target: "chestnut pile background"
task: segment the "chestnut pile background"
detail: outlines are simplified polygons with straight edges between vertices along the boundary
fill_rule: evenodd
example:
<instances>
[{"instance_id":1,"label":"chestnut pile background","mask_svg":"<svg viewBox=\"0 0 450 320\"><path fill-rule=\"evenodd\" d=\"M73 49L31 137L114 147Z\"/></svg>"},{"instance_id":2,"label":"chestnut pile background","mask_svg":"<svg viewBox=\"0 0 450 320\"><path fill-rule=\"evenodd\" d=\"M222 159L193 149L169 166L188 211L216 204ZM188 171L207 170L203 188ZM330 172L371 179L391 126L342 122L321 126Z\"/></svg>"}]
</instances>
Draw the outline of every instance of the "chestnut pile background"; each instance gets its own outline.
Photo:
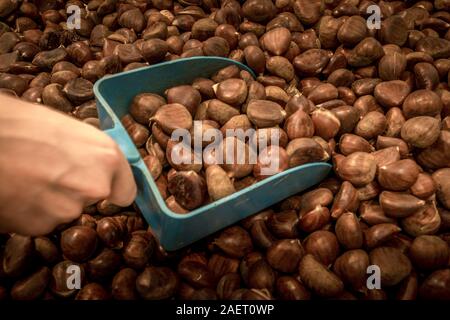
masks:
<instances>
[{"instance_id":1,"label":"chestnut pile background","mask_svg":"<svg viewBox=\"0 0 450 320\"><path fill-rule=\"evenodd\" d=\"M450 2L446 0L427 1L289 0L204 0L148 0L34 1L0 0L0 91L32 102L43 103L93 125L99 125L91 84L105 75L177 58L201 55L221 55L246 63L258 74L257 82L264 86L264 99L278 102L290 116L302 114L302 119L313 124L303 135L325 141L334 165L334 172L319 185L178 252L167 253L159 245L135 208L120 208L103 201L86 209L78 220L45 237L31 238L18 235L0 236L0 299L310 299L450 299ZM66 8L73 3L82 8L81 30L67 30ZM67 266L79 264L83 277L81 290L66 288ZM378 3L383 17L380 30L368 30L366 7ZM366 268L373 263L381 268L381 289L368 290ZM149 148L139 149L145 157Z\"/></svg>"}]
</instances>

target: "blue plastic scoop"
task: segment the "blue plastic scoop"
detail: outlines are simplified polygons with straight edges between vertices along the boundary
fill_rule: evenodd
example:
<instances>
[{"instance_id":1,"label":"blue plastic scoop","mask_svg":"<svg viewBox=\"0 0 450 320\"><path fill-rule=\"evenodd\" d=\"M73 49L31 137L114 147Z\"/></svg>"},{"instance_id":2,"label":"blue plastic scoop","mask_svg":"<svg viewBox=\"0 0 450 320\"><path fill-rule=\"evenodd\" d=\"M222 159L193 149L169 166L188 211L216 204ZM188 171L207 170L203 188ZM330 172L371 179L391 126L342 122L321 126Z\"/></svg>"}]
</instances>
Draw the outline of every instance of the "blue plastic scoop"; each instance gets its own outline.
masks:
<instances>
[{"instance_id":1,"label":"blue plastic scoop","mask_svg":"<svg viewBox=\"0 0 450 320\"><path fill-rule=\"evenodd\" d=\"M236 65L254 75L251 69L240 63L229 59L217 57L193 57L163 63L110 76L103 78L95 83L94 87L101 128L116 141L125 155L133 171L138 188L136 203L147 221L159 239L162 246L167 250L176 250L192 243L295 194L304 190L318 183L327 176L331 168L329 163L320 162L307 164L290 169L265 179L247 188L186 214L173 213L167 206L138 152L119 119L127 113L130 104L135 95L145 92L150 92L162 95L166 89L179 85L192 83L194 79L201 77L208 78L221 69L232 64Z\"/></svg>"}]
</instances>

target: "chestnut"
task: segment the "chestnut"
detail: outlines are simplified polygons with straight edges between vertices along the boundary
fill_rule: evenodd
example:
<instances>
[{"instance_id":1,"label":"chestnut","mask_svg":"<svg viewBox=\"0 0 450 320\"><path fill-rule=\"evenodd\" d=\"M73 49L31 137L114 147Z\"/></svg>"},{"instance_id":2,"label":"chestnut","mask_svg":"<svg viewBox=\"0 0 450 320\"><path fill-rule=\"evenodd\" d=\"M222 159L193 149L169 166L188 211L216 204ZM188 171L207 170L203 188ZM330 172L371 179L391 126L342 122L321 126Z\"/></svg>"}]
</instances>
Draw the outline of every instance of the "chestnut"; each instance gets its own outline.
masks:
<instances>
[{"instance_id":1,"label":"chestnut","mask_svg":"<svg viewBox=\"0 0 450 320\"><path fill-rule=\"evenodd\" d=\"M324 109L318 109L311 114L311 118L314 124L314 128L315 134L322 138L326 140L329 140L335 137L339 131L341 127L341 122L337 116L332 112L328 110Z\"/></svg>"},{"instance_id":2,"label":"chestnut","mask_svg":"<svg viewBox=\"0 0 450 320\"><path fill-rule=\"evenodd\" d=\"M369 248L373 248L378 246L390 240L397 234L401 231L400 227L393 223L380 223L370 227L364 231L364 235L365 245Z\"/></svg>"},{"instance_id":3,"label":"chestnut","mask_svg":"<svg viewBox=\"0 0 450 320\"><path fill-rule=\"evenodd\" d=\"M437 197L440 202L445 208L450 209L450 201L449 188L450 186L448 178L450 174L450 170L445 168L437 170L433 173L432 177L436 185L437 189L437 194L436 192Z\"/></svg>"},{"instance_id":4,"label":"chestnut","mask_svg":"<svg viewBox=\"0 0 450 320\"><path fill-rule=\"evenodd\" d=\"M288 273L292 273L297 269L299 261L300 261L304 254L304 250L299 240L287 239L275 241L267 250L267 262L275 269L282 272Z\"/></svg>"},{"instance_id":5,"label":"chestnut","mask_svg":"<svg viewBox=\"0 0 450 320\"><path fill-rule=\"evenodd\" d=\"M321 297L332 297L336 296L344 290L344 285L337 275L327 269L327 267L318 261L314 257L312 254L308 254L300 261L299 268L299 274L303 283L306 287L310 289L317 295Z\"/></svg>"},{"instance_id":6,"label":"chestnut","mask_svg":"<svg viewBox=\"0 0 450 320\"><path fill-rule=\"evenodd\" d=\"M365 139L364 138L357 135L353 134L346 133L341 136L339 142L339 149L342 154L347 156L348 155L352 154L354 152L365 152L369 153L374 151L374 149L372 145Z\"/></svg>"},{"instance_id":7,"label":"chestnut","mask_svg":"<svg viewBox=\"0 0 450 320\"><path fill-rule=\"evenodd\" d=\"M143 299L150 300L159 300L166 299L172 297L175 293L177 289L179 281L176 274L170 269L166 267L148 267L136 278L136 288L139 294Z\"/></svg>"},{"instance_id":8,"label":"chestnut","mask_svg":"<svg viewBox=\"0 0 450 320\"><path fill-rule=\"evenodd\" d=\"M435 143L431 146L419 152L416 157L418 163L427 168L432 169L438 169L443 168L447 166L448 158L445 151L448 146L450 135L450 131L442 130L438 138Z\"/></svg>"},{"instance_id":9,"label":"chestnut","mask_svg":"<svg viewBox=\"0 0 450 320\"><path fill-rule=\"evenodd\" d=\"M318 142L311 138L297 138L290 141L286 147L286 151L289 157L289 167L295 167L307 163L324 161L328 160L330 155L326 152Z\"/></svg>"},{"instance_id":10,"label":"chestnut","mask_svg":"<svg viewBox=\"0 0 450 320\"><path fill-rule=\"evenodd\" d=\"M311 296L310 292L295 278L291 276L282 276L277 279L276 286L276 291L280 299L285 300L309 300Z\"/></svg>"},{"instance_id":11,"label":"chestnut","mask_svg":"<svg viewBox=\"0 0 450 320\"><path fill-rule=\"evenodd\" d=\"M217 295L215 291L213 289L209 288L202 288L200 289L194 290L191 297L192 300L217 300Z\"/></svg>"},{"instance_id":12,"label":"chestnut","mask_svg":"<svg viewBox=\"0 0 450 320\"><path fill-rule=\"evenodd\" d=\"M284 54L288 50L291 40L291 33L288 28L281 27L277 27L265 33L260 40L264 49L268 51L275 56L279 56Z\"/></svg>"},{"instance_id":13,"label":"chestnut","mask_svg":"<svg viewBox=\"0 0 450 320\"><path fill-rule=\"evenodd\" d=\"M206 170L206 182L209 196L214 200L217 200L225 197L235 192L235 188L227 174L225 170L223 170L220 166L216 165L210 165Z\"/></svg>"},{"instance_id":14,"label":"chestnut","mask_svg":"<svg viewBox=\"0 0 450 320\"><path fill-rule=\"evenodd\" d=\"M333 199L333 193L329 189L321 187L323 188L318 188L311 191L307 192L302 196L300 205L301 213L307 212L313 209L318 205L326 207L332 203Z\"/></svg>"},{"instance_id":15,"label":"chestnut","mask_svg":"<svg viewBox=\"0 0 450 320\"><path fill-rule=\"evenodd\" d=\"M417 198L412 195L406 193L398 192L383 191L380 195L379 199L381 207L387 216L397 218L404 218L409 216L419 209L425 205L425 201Z\"/></svg>"},{"instance_id":16,"label":"chestnut","mask_svg":"<svg viewBox=\"0 0 450 320\"><path fill-rule=\"evenodd\" d=\"M414 239L409 251L409 256L413 264L418 268L424 270L435 270L443 268L447 265L450 255L450 251L448 246L446 242L437 236L429 235L422 235Z\"/></svg>"},{"instance_id":17,"label":"chestnut","mask_svg":"<svg viewBox=\"0 0 450 320\"><path fill-rule=\"evenodd\" d=\"M265 0L261 1L255 0L248 0L243 4L242 9L243 15L251 21L256 22L263 22L268 20L272 18L276 10L275 6L271 0Z\"/></svg>"},{"instance_id":18,"label":"chestnut","mask_svg":"<svg viewBox=\"0 0 450 320\"><path fill-rule=\"evenodd\" d=\"M115 216L113 217L106 217L101 219L97 221L96 227L96 231L98 236L103 243L107 246L111 248L120 248L123 246L123 242L127 229L126 220L127 220L126 216Z\"/></svg>"},{"instance_id":19,"label":"chestnut","mask_svg":"<svg viewBox=\"0 0 450 320\"><path fill-rule=\"evenodd\" d=\"M124 268L117 273L114 277L111 285L112 297L116 300L137 300L136 279L138 275L136 271L130 268Z\"/></svg>"},{"instance_id":20,"label":"chestnut","mask_svg":"<svg viewBox=\"0 0 450 320\"><path fill-rule=\"evenodd\" d=\"M117 253L111 249L105 248L94 258L87 262L87 272L91 279L97 280L106 278L116 273L121 264L121 256Z\"/></svg>"},{"instance_id":21,"label":"chestnut","mask_svg":"<svg viewBox=\"0 0 450 320\"><path fill-rule=\"evenodd\" d=\"M202 55L226 57L245 64L253 70L257 79L234 64L219 69L208 80L204 75L184 84L173 78L173 86L150 92L140 92L130 100L121 120L170 211L183 215L255 184L269 176L306 163L332 160L334 172L318 185L293 196L177 253L164 251L136 208L121 208L104 199L84 208L81 217L56 229L52 234L32 238L15 234L0 236L0 300L7 299L173 299L307 300L312 298L380 300L445 299L449 297L450 165L449 20L447 1L422 1L412 4L396 1L379 2L383 18L380 30L367 28L366 13L371 1L272 0L159 0L118 2L114 0L70 1L82 9L81 29L67 30L65 6L55 1L24 2L0 0L0 92L35 103L42 103L92 125L99 126L92 84L106 75L135 69L151 64ZM177 129L187 130L192 139L195 134L194 120L202 121L202 134L214 129L225 137L230 130L243 130L246 134L224 139L216 150L199 153L186 143L187 163L176 163L183 142L170 138ZM382 289L367 289L367 266L380 266ZM219 158L242 147L246 153L235 163L220 164ZM79 268L81 290L67 285L72 270ZM262 172L276 163L275 171Z\"/></svg>"},{"instance_id":22,"label":"chestnut","mask_svg":"<svg viewBox=\"0 0 450 320\"><path fill-rule=\"evenodd\" d=\"M222 231L219 236L215 239L214 244L224 252L231 257L242 258L246 254L252 251L253 247L252 242L250 236L246 230L238 226L233 226Z\"/></svg>"},{"instance_id":23,"label":"chestnut","mask_svg":"<svg viewBox=\"0 0 450 320\"><path fill-rule=\"evenodd\" d=\"M185 208L184 208L178 203L176 201L174 196L170 196L165 199L165 202L167 206L171 211L175 213L182 214L189 213L189 211Z\"/></svg>"},{"instance_id":24,"label":"chestnut","mask_svg":"<svg viewBox=\"0 0 450 320\"><path fill-rule=\"evenodd\" d=\"M187 209L192 210L198 207L204 203L206 199L206 194L207 188L205 179L194 171L183 171L177 172L172 175L168 176L168 189L170 193L174 196L176 201L182 206Z\"/></svg>"},{"instance_id":25,"label":"chestnut","mask_svg":"<svg viewBox=\"0 0 450 320\"><path fill-rule=\"evenodd\" d=\"M417 298L418 292L418 277L416 273L412 272L407 278L403 280L398 291L397 290L396 299L399 300L414 300Z\"/></svg>"},{"instance_id":26,"label":"chestnut","mask_svg":"<svg viewBox=\"0 0 450 320\"><path fill-rule=\"evenodd\" d=\"M285 90L281 87L274 85L266 85L265 90L266 100L275 102L281 105L283 105L288 102L290 98L286 90Z\"/></svg>"},{"instance_id":27,"label":"chestnut","mask_svg":"<svg viewBox=\"0 0 450 320\"><path fill-rule=\"evenodd\" d=\"M239 270L241 276L245 284L248 285L248 280L250 267L255 263L260 260L263 259L263 255L258 251L254 251L245 255L242 259L240 263Z\"/></svg>"},{"instance_id":28,"label":"chestnut","mask_svg":"<svg viewBox=\"0 0 450 320\"><path fill-rule=\"evenodd\" d=\"M96 231L89 227L85 226L73 226L63 232L61 236L60 245L64 256L68 259L77 262L84 262L90 258L93 254L97 246L97 235Z\"/></svg>"},{"instance_id":29,"label":"chestnut","mask_svg":"<svg viewBox=\"0 0 450 320\"><path fill-rule=\"evenodd\" d=\"M256 74L262 74L265 70L266 62L266 58L263 52L258 46L252 45L247 45L243 50L245 60L248 66L254 70ZM243 36L241 36L241 39L243 39Z\"/></svg>"},{"instance_id":30,"label":"chestnut","mask_svg":"<svg viewBox=\"0 0 450 320\"><path fill-rule=\"evenodd\" d=\"M337 88L333 85L329 83L324 83L326 84L320 84L314 88L312 90L308 95L308 99L317 105L338 98L338 93ZM332 123L337 121L333 117L332 118L333 115L328 114L328 117L332 117L331 120L333 122ZM334 123L333 128L335 130L335 125Z\"/></svg>"},{"instance_id":31,"label":"chestnut","mask_svg":"<svg viewBox=\"0 0 450 320\"><path fill-rule=\"evenodd\" d=\"M410 148L408 144L403 140L399 138L393 137L383 136L379 136L377 137L376 146L377 150L381 151L382 149L386 149L392 147L398 148L398 152L400 153L401 158L407 158L410 154Z\"/></svg>"},{"instance_id":32,"label":"chestnut","mask_svg":"<svg viewBox=\"0 0 450 320\"><path fill-rule=\"evenodd\" d=\"M250 174L253 170L254 164L253 164L256 158L256 153L253 147L241 140L234 136L228 136L222 140L218 148L222 153L222 157L224 164L221 165L227 173L230 178L242 178Z\"/></svg>"},{"instance_id":33,"label":"chestnut","mask_svg":"<svg viewBox=\"0 0 450 320\"><path fill-rule=\"evenodd\" d=\"M437 188L436 184L433 179L429 174L423 173L419 173L419 174L416 181L410 188L410 192L415 196L421 199L426 199L433 195L436 192Z\"/></svg>"},{"instance_id":34,"label":"chestnut","mask_svg":"<svg viewBox=\"0 0 450 320\"><path fill-rule=\"evenodd\" d=\"M255 289L267 289L270 293L274 289L276 278L275 272L273 270L266 260L262 259L257 261L249 268L248 279L248 287Z\"/></svg>"},{"instance_id":35,"label":"chestnut","mask_svg":"<svg viewBox=\"0 0 450 320\"><path fill-rule=\"evenodd\" d=\"M366 37L356 45L353 49L349 54L347 58L349 65L355 67L361 67L369 65L383 56L384 52L380 43L375 38L371 37Z\"/></svg>"},{"instance_id":36,"label":"chestnut","mask_svg":"<svg viewBox=\"0 0 450 320\"><path fill-rule=\"evenodd\" d=\"M356 216L356 215L350 212L345 212L337 219L335 227L336 236L339 243L347 249L357 249L362 247L363 241L363 235L359 221Z\"/></svg>"},{"instance_id":37,"label":"chestnut","mask_svg":"<svg viewBox=\"0 0 450 320\"><path fill-rule=\"evenodd\" d=\"M5 274L9 276L14 277L20 276L26 272L29 268L33 260L34 250L35 250L34 243L31 237L15 234L9 238L6 242L4 252L3 254L2 269Z\"/></svg>"},{"instance_id":38,"label":"chestnut","mask_svg":"<svg viewBox=\"0 0 450 320\"><path fill-rule=\"evenodd\" d=\"M208 269L207 265L197 261L182 260L178 265L177 271L179 276L188 283L195 288L212 287L215 280L212 272Z\"/></svg>"},{"instance_id":39,"label":"chestnut","mask_svg":"<svg viewBox=\"0 0 450 320\"><path fill-rule=\"evenodd\" d=\"M391 110L391 109L387 112L388 132L389 132L390 123L389 118L391 117L390 114L395 111L396 114L401 109L398 109L402 104L411 91L410 87L408 85L405 81L399 80L394 80L390 81L387 81L377 84L374 91L374 95L376 99L382 106L395 108L397 109Z\"/></svg>"},{"instance_id":40,"label":"chestnut","mask_svg":"<svg viewBox=\"0 0 450 320\"><path fill-rule=\"evenodd\" d=\"M280 207L281 210L299 210L301 207L301 201L302 197L299 195L296 195L289 197L281 202Z\"/></svg>"},{"instance_id":41,"label":"chestnut","mask_svg":"<svg viewBox=\"0 0 450 320\"><path fill-rule=\"evenodd\" d=\"M378 172L378 181L380 185L384 188L388 190L399 191L404 191L408 189L413 186L417 179L419 174L419 168L415 161L408 159L404 159L379 167Z\"/></svg>"},{"instance_id":42,"label":"chestnut","mask_svg":"<svg viewBox=\"0 0 450 320\"><path fill-rule=\"evenodd\" d=\"M239 111L237 109L230 105L217 99L214 99L209 101L208 107L206 111L206 114L209 119L217 122L221 125L224 125L234 117L239 115Z\"/></svg>"},{"instance_id":43,"label":"chestnut","mask_svg":"<svg viewBox=\"0 0 450 320\"><path fill-rule=\"evenodd\" d=\"M148 125L151 117L154 115L158 108L167 103L164 98L158 95L150 93L143 93L134 97L129 110L132 117L138 122L143 125Z\"/></svg>"},{"instance_id":44,"label":"chestnut","mask_svg":"<svg viewBox=\"0 0 450 320\"><path fill-rule=\"evenodd\" d=\"M407 234L412 236L417 237L421 235L428 235L435 234L439 229L441 225L442 221L441 217L434 203L432 203L423 206L408 217L402 219L401 223L403 231Z\"/></svg>"},{"instance_id":45,"label":"chestnut","mask_svg":"<svg viewBox=\"0 0 450 320\"><path fill-rule=\"evenodd\" d=\"M225 275L230 273L234 273L238 272L239 266L239 260L232 258L219 254L213 254L208 261L208 268L212 274L215 280L219 280Z\"/></svg>"},{"instance_id":46,"label":"chestnut","mask_svg":"<svg viewBox=\"0 0 450 320\"><path fill-rule=\"evenodd\" d=\"M331 232L323 230L319 230L312 233L304 240L303 245L305 249L306 253L313 255L316 260L326 265L332 264L338 255L340 250L339 245L337 238L335 234Z\"/></svg>"},{"instance_id":47,"label":"chestnut","mask_svg":"<svg viewBox=\"0 0 450 320\"><path fill-rule=\"evenodd\" d=\"M189 111L186 107L178 103L173 103L171 104L167 104L160 107L158 109L150 120L155 121L162 129L165 133L170 135L174 130L179 129L183 129L188 130L192 127L193 123L192 116Z\"/></svg>"},{"instance_id":48,"label":"chestnut","mask_svg":"<svg viewBox=\"0 0 450 320\"><path fill-rule=\"evenodd\" d=\"M441 269L443 270L438 270L429 275L424 281L420 287L419 291L419 295L422 299L431 300L448 300L450 297L450 269Z\"/></svg>"},{"instance_id":49,"label":"chestnut","mask_svg":"<svg viewBox=\"0 0 450 320\"><path fill-rule=\"evenodd\" d=\"M407 256L405 255L399 250L395 248L385 247L378 247L369 252L370 263L379 267L381 271L381 286L393 286L397 284L406 277L408 276L411 271L412 267L411 263Z\"/></svg>"},{"instance_id":50,"label":"chestnut","mask_svg":"<svg viewBox=\"0 0 450 320\"><path fill-rule=\"evenodd\" d=\"M287 239L285 238L292 239L298 237L298 233L297 228L299 221L296 210L289 209L270 215L266 222L268 229L277 237L283 239Z\"/></svg>"},{"instance_id":51,"label":"chestnut","mask_svg":"<svg viewBox=\"0 0 450 320\"><path fill-rule=\"evenodd\" d=\"M355 212L359 206L359 197L357 189L353 187L351 183L345 180L341 185L338 192L335 197L333 203L330 213L333 218L337 219L346 211Z\"/></svg>"},{"instance_id":52,"label":"chestnut","mask_svg":"<svg viewBox=\"0 0 450 320\"><path fill-rule=\"evenodd\" d=\"M270 101L260 100L251 100L247 106L247 115L249 119L255 126L263 128L271 127L275 126L279 124L285 119L286 113L278 103Z\"/></svg>"},{"instance_id":53,"label":"chestnut","mask_svg":"<svg viewBox=\"0 0 450 320\"><path fill-rule=\"evenodd\" d=\"M69 112L73 110L73 106L71 102L63 91L63 87L60 84L55 83L45 86L42 92L42 100L43 104L50 106L54 108L63 112Z\"/></svg>"},{"instance_id":54,"label":"chestnut","mask_svg":"<svg viewBox=\"0 0 450 320\"><path fill-rule=\"evenodd\" d=\"M184 141L178 142L172 140L168 140L165 149L165 157L167 161L175 170L184 171L188 171L192 170L196 172L200 171L202 167L201 158L201 154L196 152L189 147ZM162 153L157 154L158 159L161 165L162 155ZM159 144L164 143L164 141L158 141ZM167 138L166 134L162 137ZM183 132L183 134L187 134L187 132ZM156 168L151 168L153 170ZM155 170L154 173L157 171Z\"/></svg>"},{"instance_id":55,"label":"chestnut","mask_svg":"<svg viewBox=\"0 0 450 320\"><path fill-rule=\"evenodd\" d=\"M268 229L266 224L264 220L259 220L254 222L250 230L250 233L253 241L256 246L261 248L262 249L266 249L272 246L276 239Z\"/></svg>"},{"instance_id":56,"label":"chestnut","mask_svg":"<svg viewBox=\"0 0 450 320\"><path fill-rule=\"evenodd\" d=\"M168 44L164 41L160 39L154 38L153 39L149 39L143 42L142 46L140 50L142 55L147 62L151 64L159 62L164 58L167 53L169 49Z\"/></svg>"},{"instance_id":57,"label":"chestnut","mask_svg":"<svg viewBox=\"0 0 450 320\"><path fill-rule=\"evenodd\" d=\"M82 288L81 289L76 296L75 300L105 300L109 299L110 295L108 291L101 285L97 283L93 282L86 285Z\"/></svg>"},{"instance_id":58,"label":"chestnut","mask_svg":"<svg viewBox=\"0 0 450 320\"><path fill-rule=\"evenodd\" d=\"M430 146L438 139L440 132L440 125L439 120L429 116L418 116L407 120L402 127L401 132L401 136L403 140L412 145L419 148L426 148Z\"/></svg>"},{"instance_id":59,"label":"chestnut","mask_svg":"<svg viewBox=\"0 0 450 320\"><path fill-rule=\"evenodd\" d=\"M138 147L139 147L143 146L146 142L149 136L149 130L144 126L138 123L129 115L124 115L126 116L122 117L121 121L132 140L134 144Z\"/></svg>"},{"instance_id":60,"label":"chestnut","mask_svg":"<svg viewBox=\"0 0 450 320\"><path fill-rule=\"evenodd\" d=\"M215 31L218 26L217 22L210 18L204 18L197 20L192 26L191 32L191 36L193 39L197 39L201 41L205 40L213 36L214 36Z\"/></svg>"},{"instance_id":61,"label":"chestnut","mask_svg":"<svg viewBox=\"0 0 450 320\"><path fill-rule=\"evenodd\" d=\"M296 138L309 137L313 137L315 129L314 124L311 118L307 113L300 109L289 116L286 120L284 125L284 129L291 140Z\"/></svg>"},{"instance_id":62,"label":"chestnut","mask_svg":"<svg viewBox=\"0 0 450 320\"><path fill-rule=\"evenodd\" d=\"M121 207L118 206L113 204L107 200L102 200L97 203L96 208L99 214L103 215L104 216L110 216L118 213L121 211Z\"/></svg>"},{"instance_id":63,"label":"chestnut","mask_svg":"<svg viewBox=\"0 0 450 320\"><path fill-rule=\"evenodd\" d=\"M355 186L363 186L369 183L374 180L376 172L376 164L375 159L373 155L366 152L355 152L343 159L342 163L338 165L337 170L338 175L344 180L351 182Z\"/></svg>"},{"instance_id":64,"label":"chestnut","mask_svg":"<svg viewBox=\"0 0 450 320\"><path fill-rule=\"evenodd\" d=\"M363 289L366 285L367 273L367 269L369 265L369 255L363 250L359 249L355 249L344 252L341 256L339 256L336 260L333 266L333 270L343 281L345 283L351 286L355 290L359 291Z\"/></svg>"},{"instance_id":65,"label":"chestnut","mask_svg":"<svg viewBox=\"0 0 450 320\"><path fill-rule=\"evenodd\" d=\"M233 292L234 292L240 288L241 283L241 279L238 273L228 273L221 277L218 283L217 288L217 294L219 299L227 300L231 299Z\"/></svg>"},{"instance_id":66,"label":"chestnut","mask_svg":"<svg viewBox=\"0 0 450 320\"><path fill-rule=\"evenodd\" d=\"M371 139L377 136L382 134L385 130L387 125L387 121L385 115L377 111L371 111L365 115L359 122L356 126L355 131L356 134L366 139Z\"/></svg>"},{"instance_id":67,"label":"chestnut","mask_svg":"<svg viewBox=\"0 0 450 320\"><path fill-rule=\"evenodd\" d=\"M153 253L156 245L155 240L153 236L149 231L142 230L132 232L130 240L126 244L123 250L123 257L126 264L131 267L137 269L141 269L145 267Z\"/></svg>"},{"instance_id":68,"label":"chestnut","mask_svg":"<svg viewBox=\"0 0 450 320\"><path fill-rule=\"evenodd\" d=\"M57 262L60 257L58 248L57 247L54 242L52 242L49 238L45 237L37 237L35 238L34 239L34 244L35 250L37 254L45 263L50 264Z\"/></svg>"},{"instance_id":69,"label":"chestnut","mask_svg":"<svg viewBox=\"0 0 450 320\"><path fill-rule=\"evenodd\" d=\"M413 92L407 96L404 102L402 107L404 115L407 119L419 116L435 116L441 112L442 108L442 102L437 94L430 90L422 89Z\"/></svg>"},{"instance_id":70,"label":"chestnut","mask_svg":"<svg viewBox=\"0 0 450 320\"><path fill-rule=\"evenodd\" d=\"M271 294L270 293L267 289L244 289L244 290L241 295L240 299L243 300L263 300L263 301L267 300L271 300L273 299Z\"/></svg>"},{"instance_id":71,"label":"chestnut","mask_svg":"<svg viewBox=\"0 0 450 320\"><path fill-rule=\"evenodd\" d=\"M170 104L174 103L178 103L186 107L192 115L194 115L201 101L201 96L199 91L192 86L186 85L181 86L173 87L166 91L167 101Z\"/></svg>"},{"instance_id":72,"label":"chestnut","mask_svg":"<svg viewBox=\"0 0 450 320\"><path fill-rule=\"evenodd\" d=\"M37 270L36 272L25 278L16 282L13 286L11 290L11 296L13 300L32 300L36 299L41 296L44 292L46 288L50 278L50 269L44 266Z\"/></svg>"},{"instance_id":73,"label":"chestnut","mask_svg":"<svg viewBox=\"0 0 450 320\"><path fill-rule=\"evenodd\" d=\"M294 77L294 68L290 61L284 57L280 56L273 56L266 60L266 69L272 74L276 76L278 76L286 80L287 81L291 81Z\"/></svg>"},{"instance_id":74,"label":"chestnut","mask_svg":"<svg viewBox=\"0 0 450 320\"><path fill-rule=\"evenodd\" d=\"M370 154L374 156L377 167L378 168L382 167L383 166L391 164L400 160L401 158L400 152L400 148L397 146L391 146L393 147L388 147L375 151Z\"/></svg>"},{"instance_id":75,"label":"chestnut","mask_svg":"<svg viewBox=\"0 0 450 320\"><path fill-rule=\"evenodd\" d=\"M330 220L330 213L328 207L322 207L321 205L317 205L315 208L305 213L301 214L298 224L299 229L305 232L312 232L320 229L326 225Z\"/></svg>"},{"instance_id":76,"label":"chestnut","mask_svg":"<svg viewBox=\"0 0 450 320\"><path fill-rule=\"evenodd\" d=\"M246 229L248 230L251 229L251 228L255 222L259 220L263 220L265 222L267 221L269 217L273 215L273 210L269 209L270 210L265 210L250 216L242 220L241 219L240 225Z\"/></svg>"},{"instance_id":77,"label":"chestnut","mask_svg":"<svg viewBox=\"0 0 450 320\"><path fill-rule=\"evenodd\" d=\"M75 286L70 288L67 285L72 277L72 270L77 270L74 268L79 268L80 274L80 285L83 285L86 279L83 265L67 260L63 260L54 266L52 270L51 275L49 287L52 293L58 297L65 298L69 298L75 295L79 291Z\"/></svg>"}]
</instances>

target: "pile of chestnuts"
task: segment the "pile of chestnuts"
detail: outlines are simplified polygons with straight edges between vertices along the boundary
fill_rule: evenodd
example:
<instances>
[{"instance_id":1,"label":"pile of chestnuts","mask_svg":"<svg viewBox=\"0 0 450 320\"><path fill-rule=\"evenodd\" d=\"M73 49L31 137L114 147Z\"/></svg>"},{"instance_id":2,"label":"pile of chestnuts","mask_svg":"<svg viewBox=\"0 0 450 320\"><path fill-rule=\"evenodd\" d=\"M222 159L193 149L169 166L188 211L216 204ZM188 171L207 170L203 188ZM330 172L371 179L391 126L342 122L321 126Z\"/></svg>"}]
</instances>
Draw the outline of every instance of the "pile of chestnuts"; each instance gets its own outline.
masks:
<instances>
[{"instance_id":1,"label":"pile of chestnuts","mask_svg":"<svg viewBox=\"0 0 450 320\"><path fill-rule=\"evenodd\" d=\"M168 89L164 96L148 93L136 96L122 121L152 174L169 208L182 214L262 180L261 165L177 165L169 155L175 144L170 135L176 129L191 130L194 119L200 121L204 127L217 129L254 128L257 133L278 132L281 170L311 161L331 161L334 171L322 183L177 252L165 252L135 207L121 208L104 201L88 207L77 220L43 237L28 237L15 234L0 235L0 299L30 300L35 299L176 299L191 300L208 299L263 300L351 299L380 300L450 299L450 1L290 0L35 0L0 0L0 91L36 103L42 103L92 125L99 126L92 85L103 76L175 59L202 55L228 57L249 66L258 77L228 66L209 79L196 79L193 83ZM80 7L80 26L74 30L67 8L74 5ZM379 269L379 286L370 281Z\"/></svg>"},{"instance_id":2,"label":"pile of chestnuts","mask_svg":"<svg viewBox=\"0 0 450 320\"><path fill-rule=\"evenodd\" d=\"M289 99L289 94L278 86L265 86L252 78L249 72L240 70L236 65L231 65L218 71L211 79L197 78L192 85L182 85L166 89L165 97L152 93L142 93L136 96L131 103L128 114L122 118L122 122L143 157L144 162L149 170L169 208L176 213L186 213L212 201L218 200L265 178L283 171L289 168L312 162L328 161L333 148L328 145L329 133L313 136L314 132L329 129L331 123L339 124L339 119L330 111L316 110L310 116L302 109L314 106L295 87L291 88L293 99ZM282 62L291 68L292 77L294 73L288 60L283 58ZM184 132L184 141L176 140Z\"/></svg>"}]
</instances>

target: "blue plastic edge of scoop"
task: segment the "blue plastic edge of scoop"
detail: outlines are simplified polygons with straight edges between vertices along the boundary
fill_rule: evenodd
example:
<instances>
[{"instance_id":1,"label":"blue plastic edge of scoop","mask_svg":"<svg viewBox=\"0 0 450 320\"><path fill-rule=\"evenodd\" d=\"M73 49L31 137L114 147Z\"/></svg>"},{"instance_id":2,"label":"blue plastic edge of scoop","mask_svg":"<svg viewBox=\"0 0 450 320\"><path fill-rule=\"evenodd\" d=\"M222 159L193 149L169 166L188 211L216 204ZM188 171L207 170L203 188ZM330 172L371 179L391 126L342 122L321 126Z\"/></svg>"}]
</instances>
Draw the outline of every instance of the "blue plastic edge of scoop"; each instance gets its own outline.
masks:
<instances>
[{"instance_id":1,"label":"blue plastic edge of scoop","mask_svg":"<svg viewBox=\"0 0 450 320\"><path fill-rule=\"evenodd\" d=\"M158 64L104 77L94 84L94 89L101 128L112 138L116 141L130 164L138 187L138 193L136 203L163 247L167 250L177 250L234 223L308 188L318 183L327 176L332 166L328 163L323 162L311 163L289 169L283 172L265 179L231 195L185 214L178 214L173 212L168 208L148 170L143 162L137 149L126 132L119 119L127 113L129 105L134 96L143 92L149 92L163 94L165 89L178 85L192 83L194 79L201 77L208 78L220 69L233 64L255 76L252 70L244 64L230 59L218 57L191 57Z\"/></svg>"}]
</instances>

